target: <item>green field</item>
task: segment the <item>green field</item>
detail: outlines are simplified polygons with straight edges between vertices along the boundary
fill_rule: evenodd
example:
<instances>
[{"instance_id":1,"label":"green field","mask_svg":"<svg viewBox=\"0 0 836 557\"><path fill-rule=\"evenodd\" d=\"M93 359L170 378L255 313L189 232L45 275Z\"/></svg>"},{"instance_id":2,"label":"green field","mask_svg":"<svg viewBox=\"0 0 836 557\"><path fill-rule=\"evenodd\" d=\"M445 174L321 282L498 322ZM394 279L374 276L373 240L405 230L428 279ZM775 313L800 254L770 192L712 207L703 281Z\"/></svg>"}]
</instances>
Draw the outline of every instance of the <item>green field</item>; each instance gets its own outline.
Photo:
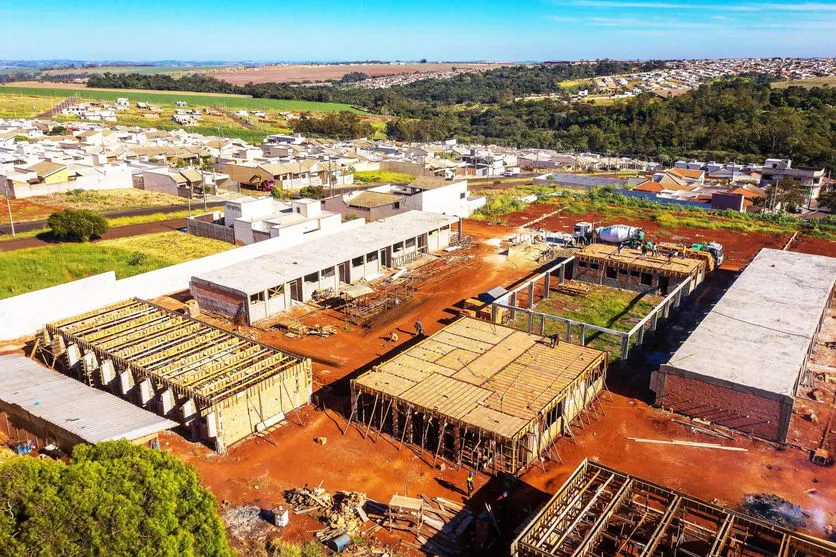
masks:
<instances>
[{"instance_id":1,"label":"green field","mask_svg":"<svg viewBox=\"0 0 836 557\"><path fill-rule=\"evenodd\" d=\"M354 173L355 182L359 184L388 183L410 183L416 180L416 176L404 173L382 170L374 171L362 171Z\"/></svg>"},{"instance_id":2,"label":"green field","mask_svg":"<svg viewBox=\"0 0 836 557\"><path fill-rule=\"evenodd\" d=\"M782 89L792 86L798 86L808 88L828 86L832 87L836 87L836 76L827 76L825 77L818 77L802 80L795 80L774 82L769 85L773 88Z\"/></svg>"},{"instance_id":3,"label":"green field","mask_svg":"<svg viewBox=\"0 0 836 557\"><path fill-rule=\"evenodd\" d=\"M197 237L179 232L160 233L107 240L91 243L69 243L0 253L0 299L68 282L108 271L115 271L117 278L124 278L234 248L231 244L215 240Z\"/></svg>"},{"instance_id":4,"label":"green field","mask_svg":"<svg viewBox=\"0 0 836 557\"><path fill-rule=\"evenodd\" d=\"M220 106L232 109L267 109L289 111L333 112L348 110L358 114L362 112L346 104L294 100L262 99L232 95L210 95L185 92L171 92L123 90L104 90L81 88L76 89L64 88L0 86L0 95L32 95L68 98L73 97L113 101L120 97L128 98L132 102L144 102L173 105L177 101L186 101L189 105L201 107Z\"/></svg>"},{"instance_id":5,"label":"green field","mask_svg":"<svg viewBox=\"0 0 836 557\"><path fill-rule=\"evenodd\" d=\"M587 294L573 295L557 292L551 292L550 297L535 304L535 311L619 331L628 332L661 301L662 297L608 287L582 283L576 283L588 289ZM587 346L611 353L611 359L620 356L621 342L620 338L590 331L586 333ZM547 320L545 334L549 335L557 333L565 335L567 326L559 321ZM527 332L528 316L519 312L510 326ZM580 337L580 327L574 326L572 331L573 339ZM537 321L534 328L540 325Z\"/></svg>"}]
</instances>

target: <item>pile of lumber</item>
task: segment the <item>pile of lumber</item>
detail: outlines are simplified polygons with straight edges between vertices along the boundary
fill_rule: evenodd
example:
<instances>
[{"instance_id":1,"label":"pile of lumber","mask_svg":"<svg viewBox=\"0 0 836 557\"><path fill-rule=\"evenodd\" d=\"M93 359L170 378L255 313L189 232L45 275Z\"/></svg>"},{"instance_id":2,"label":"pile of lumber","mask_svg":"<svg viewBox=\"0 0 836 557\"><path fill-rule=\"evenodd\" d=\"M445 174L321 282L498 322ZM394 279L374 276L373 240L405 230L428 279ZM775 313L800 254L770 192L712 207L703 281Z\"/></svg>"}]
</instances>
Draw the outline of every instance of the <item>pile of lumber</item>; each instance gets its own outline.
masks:
<instances>
[{"instance_id":1,"label":"pile of lumber","mask_svg":"<svg viewBox=\"0 0 836 557\"><path fill-rule=\"evenodd\" d=\"M344 533L355 534L359 532L363 525L369 518L364 510L367 500L366 494L362 492L339 491L332 494L320 487L311 488L307 487L292 489L285 492L285 500L294 510L295 514L306 514L310 513L315 515L328 527L316 533L318 539L324 543L331 539Z\"/></svg>"},{"instance_id":2,"label":"pile of lumber","mask_svg":"<svg viewBox=\"0 0 836 557\"><path fill-rule=\"evenodd\" d=\"M292 489L285 492L285 500L294 510L295 514L305 514L316 511L323 511L332 507L334 503L332 495L328 491L320 487L312 488L306 487Z\"/></svg>"},{"instance_id":3,"label":"pile of lumber","mask_svg":"<svg viewBox=\"0 0 836 557\"><path fill-rule=\"evenodd\" d=\"M422 511L421 525L416 537L421 550L435 555L452 557L461 554L462 545L459 541L472 524L474 519L473 513L470 508L441 497L431 499L421 496L425 504Z\"/></svg>"}]
</instances>

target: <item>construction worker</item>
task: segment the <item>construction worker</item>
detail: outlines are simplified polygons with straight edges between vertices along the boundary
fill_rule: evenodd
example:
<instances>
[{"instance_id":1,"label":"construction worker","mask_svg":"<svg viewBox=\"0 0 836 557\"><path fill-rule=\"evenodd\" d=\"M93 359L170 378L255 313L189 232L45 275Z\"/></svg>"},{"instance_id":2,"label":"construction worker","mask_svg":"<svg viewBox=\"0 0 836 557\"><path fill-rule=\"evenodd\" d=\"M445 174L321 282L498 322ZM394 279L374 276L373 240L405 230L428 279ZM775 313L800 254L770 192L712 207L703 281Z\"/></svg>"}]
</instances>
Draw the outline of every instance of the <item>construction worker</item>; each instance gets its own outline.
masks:
<instances>
[{"instance_id":1,"label":"construction worker","mask_svg":"<svg viewBox=\"0 0 836 557\"><path fill-rule=\"evenodd\" d=\"M507 515L508 491L506 490L497 498L496 503L497 509L501 519L506 519Z\"/></svg>"},{"instance_id":2,"label":"construction worker","mask_svg":"<svg viewBox=\"0 0 836 557\"><path fill-rule=\"evenodd\" d=\"M425 334L421 320L418 318L415 323L414 327L416 332L416 336L422 336Z\"/></svg>"},{"instance_id":3,"label":"construction worker","mask_svg":"<svg viewBox=\"0 0 836 557\"><path fill-rule=\"evenodd\" d=\"M397 343L399 339L399 338L396 331L392 331L389 338L389 341L393 343Z\"/></svg>"},{"instance_id":4,"label":"construction worker","mask_svg":"<svg viewBox=\"0 0 836 557\"><path fill-rule=\"evenodd\" d=\"M641 248L641 258L644 259L646 258L648 249L646 244L642 243Z\"/></svg>"},{"instance_id":5,"label":"construction worker","mask_svg":"<svg viewBox=\"0 0 836 557\"><path fill-rule=\"evenodd\" d=\"M550 348L555 348L558 346L560 337L559 333L556 333L549 335L550 343Z\"/></svg>"},{"instance_id":6,"label":"construction worker","mask_svg":"<svg viewBox=\"0 0 836 557\"><path fill-rule=\"evenodd\" d=\"M474 482L475 472L471 471L468 475L466 480L467 496L469 498L471 497L474 490Z\"/></svg>"}]
</instances>

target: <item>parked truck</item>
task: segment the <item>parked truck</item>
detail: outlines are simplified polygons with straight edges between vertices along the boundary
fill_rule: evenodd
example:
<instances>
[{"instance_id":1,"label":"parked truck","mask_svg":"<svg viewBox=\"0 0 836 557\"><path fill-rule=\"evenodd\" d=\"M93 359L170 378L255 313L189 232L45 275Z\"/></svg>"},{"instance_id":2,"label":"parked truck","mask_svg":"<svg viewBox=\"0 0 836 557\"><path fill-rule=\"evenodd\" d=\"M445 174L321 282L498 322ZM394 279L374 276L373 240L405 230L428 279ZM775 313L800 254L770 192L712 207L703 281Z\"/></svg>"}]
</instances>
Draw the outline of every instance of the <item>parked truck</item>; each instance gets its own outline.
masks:
<instances>
[{"instance_id":1,"label":"parked truck","mask_svg":"<svg viewBox=\"0 0 836 557\"><path fill-rule=\"evenodd\" d=\"M610 244L632 246L637 247L644 241L645 235L644 230L640 228L622 224L618 224L604 227L593 228L592 223L586 222L580 222L575 225L573 233L573 237L578 244L588 244L594 242L600 242Z\"/></svg>"}]
</instances>

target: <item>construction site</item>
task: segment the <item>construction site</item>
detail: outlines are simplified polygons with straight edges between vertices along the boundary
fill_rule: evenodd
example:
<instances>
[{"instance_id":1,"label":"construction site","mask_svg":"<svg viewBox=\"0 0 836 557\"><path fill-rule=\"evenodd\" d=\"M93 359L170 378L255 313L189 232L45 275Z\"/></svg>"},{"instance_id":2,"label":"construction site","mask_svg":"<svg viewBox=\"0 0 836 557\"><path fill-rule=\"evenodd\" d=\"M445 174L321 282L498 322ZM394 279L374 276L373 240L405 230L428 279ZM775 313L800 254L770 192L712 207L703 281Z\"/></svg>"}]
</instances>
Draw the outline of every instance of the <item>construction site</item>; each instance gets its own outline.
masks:
<instances>
[{"instance_id":1,"label":"construction site","mask_svg":"<svg viewBox=\"0 0 836 557\"><path fill-rule=\"evenodd\" d=\"M203 323L192 318L139 299L132 299L54 323L46 325L37 340L36 351L44 361L88 385L105 389L163 417L170 417L181 425L192 437L209 443L217 452L224 453L230 445L275 425L293 411L309 402L312 388L311 364L309 360Z\"/></svg>"},{"instance_id":2,"label":"construction site","mask_svg":"<svg viewBox=\"0 0 836 557\"><path fill-rule=\"evenodd\" d=\"M352 419L388 434L401 442L411 443L432 454L434 463L438 457L494 474L502 472L518 474L544 456L559 458L552 449L554 438L565 434L572 435L571 423L585 412L600 417L597 397L605 387L607 357L605 353L567 343L554 345L547 339L476 319L464 317L352 381Z\"/></svg>"},{"instance_id":3,"label":"construction site","mask_svg":"<svg viewBox=\"0 0 836 557\"><path fill-rule=\"evenodd\" d=\"M836 545L797 533L793 530L745 515L599 464L584 460L552 498L532 519L511 545L512 557L559 557L582 556L611 557L625 556L738 557L836 557Z\"/></svg>"},{"instance_id":4,"label":"construction site","mask_svg":"<svg viewBox=\"0 0 836 557\"><path fill-rule=\"evenodd\" d=\"M295 542L315 538L327 545L347 531L402 555L505 555L520 525L549 520L540 509L584 459L617 463L620 470L586 511L602 482L594 482L568 522L577 526L556 549L554 536L527 556L570 555L588 546L590 555L711 555L692 544L690 529L678 547L668 531L653 554L633 542L649 535L646 526L663 518L650 511L604 527L605 536L586 546L581 543L607 509L594 516L611 486L657 484L676 496L691 493L710 507L736 509L747 493L774 493L823 518L786 531L789 540L805 540L797 531L828 537L836 524L836 486L828 469L812 459L816 449L832 447L835 354L832 305L817 306L820 329L805 337L809 356L805 375L775 360L798 383L783 442L765 443L754 429L711 418L719 402L705 397L698 412L671 402L682 395L667 390L678 381L671 372L658 405L649 376L667 364L684 370L692 359L728 360L727 339L709 339L692 350L696 355L679 361L674 355L761 248L822 250L809 236L796 243L786 234L710 232L726 249L726 263L685 250L697 232L680 229L664 238L683 247L683 255L603 243L556 247L529 230L466 220L455 234L455 218L437 215L379 231L349 252L339 238L317 240L242 263L231 260L192 273L187 289L113 303L126 295L101 303L102 308L50 319L34 341L36 357L75 380L124 399L177 424L176 431L158 433L161 448L190 463L229 513L244 506L257 507L252 520L264 522L259 511L286 504L288 490L364 493L366 503L347 510L351 528L305 504L292 503L289 525L266 532ZM551 215L538 224L550 230L571 230L575 215ZM420 504L422 521L391 520L393 512ZM834 274L829 265L817 270L796 264L789 274ZM808 304L790 300L796 310L770 309L773 314L797 317ZM514 249L512 239L524 233L532 237L532 250ZM9 351L30 353L32 336L9 345ZM748 547L736 553L729 547L717 555L763 555ZM497 499L508 490L508 514L498 511ZM781 325L783 333L765 332L761 343L794 331ZM465 491L468 472L476 472L474 494ZM750 303L754 310L772 298L768 291ZM791 292L808 289L802 281L779 288ZM459 533L459 508L472 520ZM735 530L728 537L738 543L743 537ZM484 523L488 505L497 511ZM650 231L653 222L634 222Z\"/></svg>"}]
</instances>

